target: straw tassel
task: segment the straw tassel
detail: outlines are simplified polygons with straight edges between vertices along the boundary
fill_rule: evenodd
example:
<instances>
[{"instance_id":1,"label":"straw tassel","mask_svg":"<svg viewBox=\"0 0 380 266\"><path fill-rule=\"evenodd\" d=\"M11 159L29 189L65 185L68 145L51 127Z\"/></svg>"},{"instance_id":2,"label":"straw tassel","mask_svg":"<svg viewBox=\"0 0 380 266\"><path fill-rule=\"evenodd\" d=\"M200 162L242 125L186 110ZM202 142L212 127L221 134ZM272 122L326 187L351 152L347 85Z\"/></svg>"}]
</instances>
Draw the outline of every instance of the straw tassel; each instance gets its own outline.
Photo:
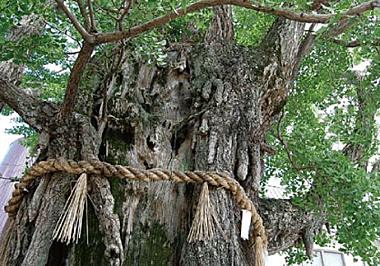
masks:
<instances>
[{"instance_id":1,"label":"straw tassel","mask_svg":"<svg viewBox=\"0 0 380 266\"><path fill-rule=\"evenodd\" d=\"M209 196L209 192L207 182L204 182L198 204L196 212L187 240L189 243L197 241L204 241L213 239L215 235L215 223L220 229L220 226L216 218L214 209L211 203Z\"/></svg>"},{"instance_id":2,"label":"straw tassel","mask_svg":"<svg viewBox=\"0 0 380 266\"><path fill-rule=\"evenodd\" d=\"M266 246L264 243L263 239L258 235L255 240L255 266L265 266L265 260Z\"/></svg>"},{"instance_id":3,"label":"straw tassel","mask_svg":"<svg viewBox=\"0 0 380 266\"><path fill-rule=\"evenodd\" d=\"M53 239L69 244L72 241L78 243L81 233L84 208L86 203L87 195L87 173L82 173L78 179L76 184L68 200L67 201L61 216L54 231L53 235Z\"/></svg>"}]
</instances>

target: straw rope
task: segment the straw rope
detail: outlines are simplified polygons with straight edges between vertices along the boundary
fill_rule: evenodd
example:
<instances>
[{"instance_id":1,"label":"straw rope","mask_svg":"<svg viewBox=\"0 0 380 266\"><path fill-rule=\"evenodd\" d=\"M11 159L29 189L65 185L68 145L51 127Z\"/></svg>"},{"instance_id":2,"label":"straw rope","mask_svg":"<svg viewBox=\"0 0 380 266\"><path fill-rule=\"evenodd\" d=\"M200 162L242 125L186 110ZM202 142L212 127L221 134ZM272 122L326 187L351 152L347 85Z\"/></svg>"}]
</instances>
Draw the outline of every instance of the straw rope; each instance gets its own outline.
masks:
<instances>
[{"instance_id":1,"label":"straw rope","mask_svg":"<svg viewBox=\"0 0 380 266\"><path fill-rule=\"evenodd\" d=\"M83 173L101 175L108 178L115 177L119 177L134 180L138 180L146 182L168 180L179 183L187 182L194 183L201 183L206 182L212 185L230 190L236 199L241 208L252 212L252 222L255 241L262 243L265 247L267 244L267 239L262 220L252 202L247 196L242 186L234 179L225 173L194 171L195 172L185 171L173 171L161 169L156 169L142 170L127 166L114 165L94 159L89 161L81 161L77 162L61 158L59 159L50 159L46 161L42 161L32 167L24 176L21 182L15 185L15 190L5 209L10 218L16 216L18 210L23 200L24 195L27 186L39 176L53 172L64 171L69 173L78 175Z\"/></svg>"}]
</instances>

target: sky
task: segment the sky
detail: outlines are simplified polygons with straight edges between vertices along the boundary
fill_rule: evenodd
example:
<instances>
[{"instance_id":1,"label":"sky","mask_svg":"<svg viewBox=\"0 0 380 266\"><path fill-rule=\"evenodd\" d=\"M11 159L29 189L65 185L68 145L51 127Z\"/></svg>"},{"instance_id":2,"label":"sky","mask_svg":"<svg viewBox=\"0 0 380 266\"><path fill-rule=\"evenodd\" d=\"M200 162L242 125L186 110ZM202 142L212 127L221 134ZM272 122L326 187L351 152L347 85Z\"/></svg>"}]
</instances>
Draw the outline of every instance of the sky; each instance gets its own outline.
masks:
<instances>
[{"instance_id":1,"label":"sky","mask_svg":"<svg viewBox=\"0 0 380 266\"><path fill-rule=\"evenodd\" d=\"M0 145L1 143L0 152L0 163L2 162L8 150L11 143L16 140L23 136L19 135L7 134L6 135L5 130L10 128L18 124L11 119L17 117L17 114L14 114L10 116L6 116L0 115L0 141L1 139Z\"/></svg>"}]
</instances>

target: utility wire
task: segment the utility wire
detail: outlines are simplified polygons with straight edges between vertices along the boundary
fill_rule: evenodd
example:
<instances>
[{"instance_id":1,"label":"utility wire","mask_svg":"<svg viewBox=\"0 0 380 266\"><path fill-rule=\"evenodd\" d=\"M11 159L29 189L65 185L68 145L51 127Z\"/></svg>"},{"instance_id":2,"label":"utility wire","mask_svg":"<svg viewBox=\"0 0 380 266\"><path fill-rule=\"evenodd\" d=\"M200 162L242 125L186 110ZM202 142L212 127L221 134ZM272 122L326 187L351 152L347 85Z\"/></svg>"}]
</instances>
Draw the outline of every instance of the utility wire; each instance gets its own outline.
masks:
<instances>
[{"instance_id":1,"label":"utility wire","mask_svg":"<svg viewBox=\"0 0 380 266\"><path fill-rule=\"evenodd\" d=\"M21 179L17 177L6 177L0 176L0 179L9 180L13 182L19 181Z\"/></svg>"}]
</instances>

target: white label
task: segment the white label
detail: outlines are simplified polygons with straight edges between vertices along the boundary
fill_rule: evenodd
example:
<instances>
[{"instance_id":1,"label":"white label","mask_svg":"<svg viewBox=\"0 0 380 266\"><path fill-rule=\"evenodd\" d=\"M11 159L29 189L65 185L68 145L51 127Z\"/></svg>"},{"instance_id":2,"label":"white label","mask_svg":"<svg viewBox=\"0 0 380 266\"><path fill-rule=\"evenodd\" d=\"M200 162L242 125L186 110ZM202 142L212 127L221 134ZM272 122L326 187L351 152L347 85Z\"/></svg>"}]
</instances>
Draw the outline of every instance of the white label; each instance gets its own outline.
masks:
<instances>
[{"instance_id":1,"label":"white label","mask_svg":"<svg viewBox=\"0 0 380 266\"><path fill-rule=\"evenodd\" d=\"M242 209L242 219L241 234L241 238L244 240L248 240L249 238L249 230L251 221L251 217L252 215L250 211Z\"/></svg>"}]
</instances>

